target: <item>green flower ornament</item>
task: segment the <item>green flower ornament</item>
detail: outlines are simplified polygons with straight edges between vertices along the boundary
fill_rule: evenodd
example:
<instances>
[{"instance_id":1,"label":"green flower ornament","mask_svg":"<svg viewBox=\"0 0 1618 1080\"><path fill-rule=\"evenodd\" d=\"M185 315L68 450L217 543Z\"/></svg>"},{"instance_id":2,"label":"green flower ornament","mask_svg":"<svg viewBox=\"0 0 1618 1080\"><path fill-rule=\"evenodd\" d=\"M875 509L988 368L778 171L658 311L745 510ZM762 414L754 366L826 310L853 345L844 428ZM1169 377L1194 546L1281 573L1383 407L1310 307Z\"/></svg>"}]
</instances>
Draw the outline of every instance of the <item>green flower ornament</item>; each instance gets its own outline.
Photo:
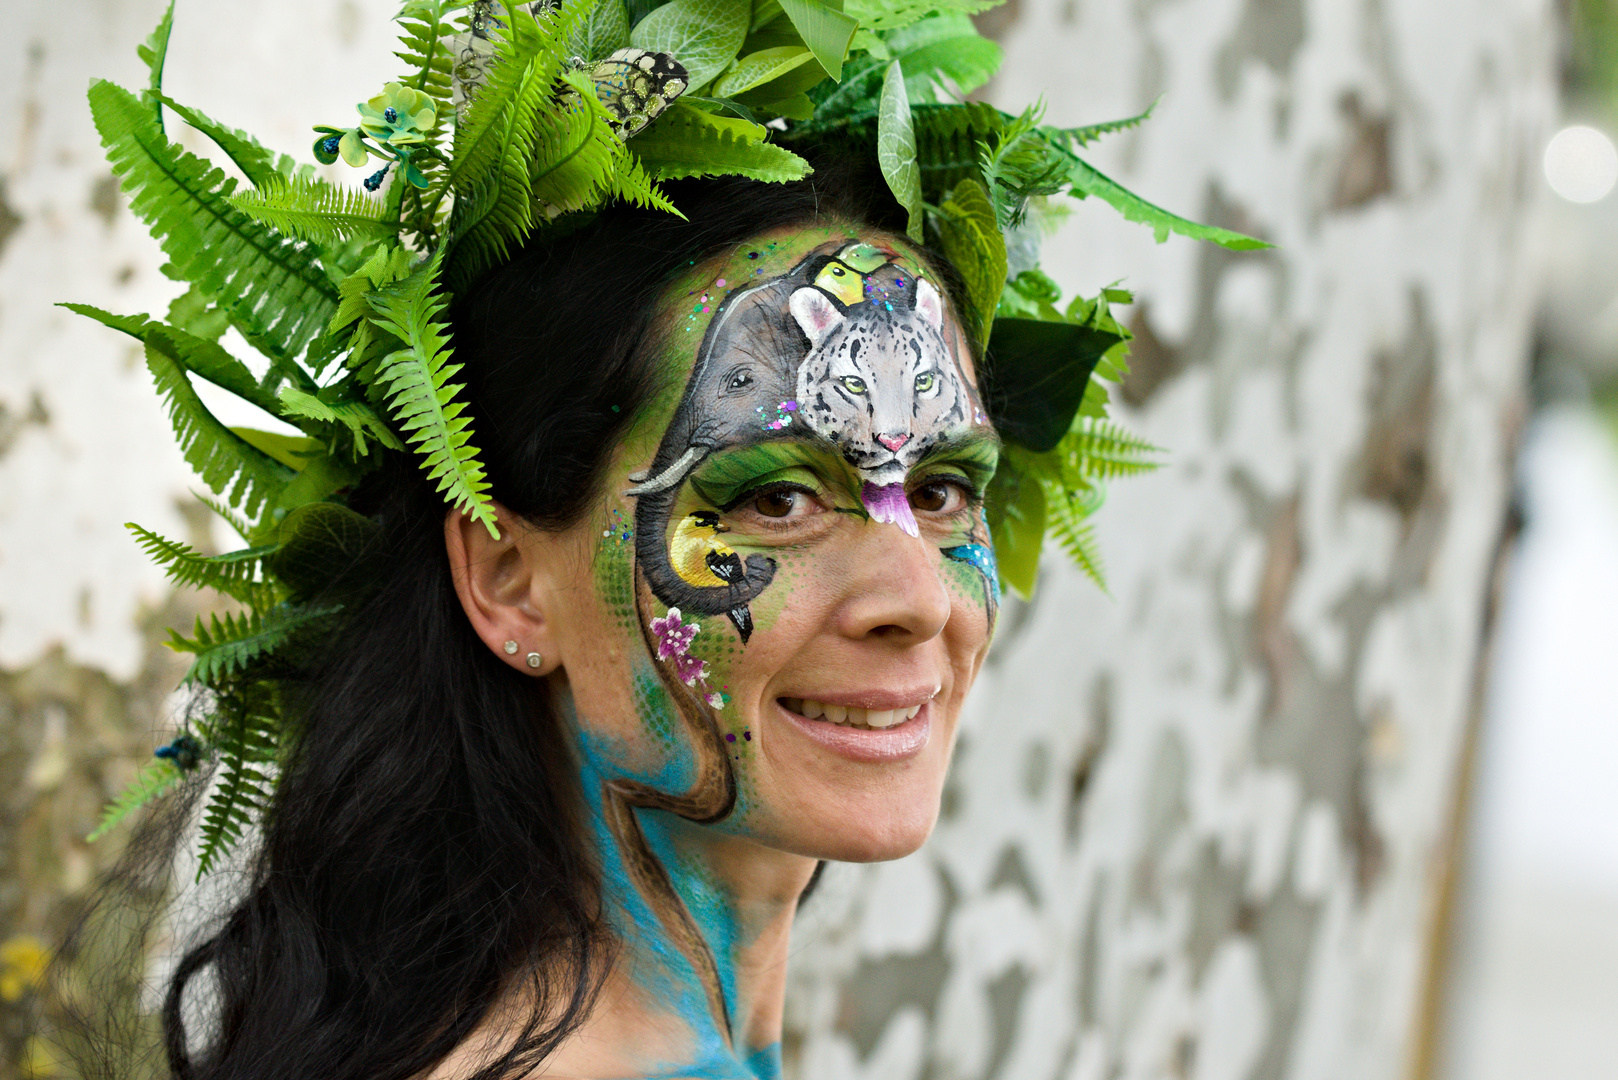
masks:
<instances>
[{"instance_id":1,"label":"green flower ornament","mask_svg":"<svg viewBox=\"0 0 1618 1080\"><path fill-rule=\"evenodd\" d=\"M361 126L347 130L322 126L316 128L318 136L314 144L314 155L322 164L331 164L340 157L352 167L364 166L373 152L386 160L397 160L407 181L417 188L425 189L429 182L412 160L412 154L426 145L428 135L437 125L437 111L432 99L425 93L397 82L389 82L381 93L356 107L361 117ZM379 187L387 171L385 166L365 181L366 189L374 191ZM374 149L366 143L368 137L383 149Z\"/></svg>"}]
</instances>

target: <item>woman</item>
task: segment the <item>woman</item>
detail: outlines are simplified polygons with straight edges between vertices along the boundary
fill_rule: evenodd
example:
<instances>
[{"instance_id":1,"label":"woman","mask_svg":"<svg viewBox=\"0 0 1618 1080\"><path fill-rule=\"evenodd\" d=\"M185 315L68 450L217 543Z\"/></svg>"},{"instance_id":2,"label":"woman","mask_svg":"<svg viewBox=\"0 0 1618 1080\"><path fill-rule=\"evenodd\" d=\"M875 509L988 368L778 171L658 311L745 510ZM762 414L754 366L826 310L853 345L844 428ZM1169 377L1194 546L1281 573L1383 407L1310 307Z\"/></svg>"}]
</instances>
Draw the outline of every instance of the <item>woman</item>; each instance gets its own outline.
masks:
<instances>
[{"instance_id":1,"label":"woman","mask_svg":"<svg viewBox=\"0 0 1618 1080\"><path fill-rule=\"evenodd\" d=\"M730 180L677 189L688 222L652 212L614 211L566 242L523 254L477 286L454 320L499 511L499 536L439 501L416 469L398 469L354 501L384 523L382 589L356 611L301 694L305 732L279 784L252 890L216 936L191 952L172 990L171 1045L194 1076L469 1076L495 1056L503 1074L608 1077L777 1075L787 945L794 910L819 861L893 859L916 849L933 826L958 712L990 641L996 589L980 564L948 552L983 541L982 498L997 453L937 263L880 226L896 208L860 206L871 186L818 180L783 188ZM806 423L810 397L832 394L865 410L891 375L907 408L878 433L914 525L880 520L861 495L879 466L853 467L860 433ZM854 357L864 375L828 371L801 396L791 387L811 348L796 313L870 323ZM217 970L222 1022L216 1031L182 1034L178 1003L189 976ZM672 477L694 431L708 441L701 462ZM887 351L911 362L892 366L865 359ZM949 410L913 409L951 395Z\"/></svg>"},{"instance_id":2,"label":"woman","mask_svg":"<svg viewBox=\"0 0 1618 1080\"><path fill-rule=\"evenodd\" d=\"M384 162L357 193L299 171L197 111L97 81L90 108L135 212L149 222L187 291L164 321L73 307L141 341L184 450L250 547L214 558L137 529L176 582L212 585L244 607L183 639L204 707L107 818L104 828L211 759L216 775L200 827L204 875L255 822L262 828L221 916L184 940L162 1013L169 1065L177 1078L761 1077L776 1076L791 918L822 860L889 860L917 849L933 826L960 708L989 646L1001 580L1027 591L1047 525L1082 556L1097 483L1144 448L1094 424L1106 402L1090 371L1125 339L1101 298L1058 309L1056 287L1006 247L1035 200L1062 189L1099 193L1145 221L1250 246L1144 205L1074 157L1073 148L1118 125L1063 131L974 104L907 103L987 79L995 53L963 17L864 3L871 29L816 1L526 5L411 0L400 17L411 74L360 106L357 128L317 127L318 161ZM300 437L224 427L191 388L208 380L301 429ZM163 106L214 140L249 180L247 191L168 139ZM265 355L258 376L217 343L228 323ZM168 19L142 52L159 87Z\"/></svg>"}]
</instances>

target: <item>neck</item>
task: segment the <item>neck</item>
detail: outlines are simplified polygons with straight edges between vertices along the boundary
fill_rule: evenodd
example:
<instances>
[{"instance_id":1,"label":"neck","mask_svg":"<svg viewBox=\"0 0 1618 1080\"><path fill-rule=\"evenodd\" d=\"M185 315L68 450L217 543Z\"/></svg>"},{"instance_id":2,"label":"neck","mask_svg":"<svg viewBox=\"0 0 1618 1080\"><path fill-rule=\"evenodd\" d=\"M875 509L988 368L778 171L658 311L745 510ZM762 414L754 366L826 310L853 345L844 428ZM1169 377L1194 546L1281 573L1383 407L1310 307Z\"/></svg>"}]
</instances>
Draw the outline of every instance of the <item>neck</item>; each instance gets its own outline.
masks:
<instances>
[{"instance_id":1,"label":"neck","mask_svg":"<svg viewBox=\"0 0 1618 1080\"><path fill-rule=\"evenodd\" d=\"M549 1064L549 1075L592 1077L723 1078L727 1080L775 1080L780 1074L780 1037L790 931L798 900L814 870L815 860L771 849L693 822L667 810L627 805L595 766L600 759L586 751L582 779L602 872L604 908L620 944L596 1008L582 1029Z\"/></svg>"}]
</instances>

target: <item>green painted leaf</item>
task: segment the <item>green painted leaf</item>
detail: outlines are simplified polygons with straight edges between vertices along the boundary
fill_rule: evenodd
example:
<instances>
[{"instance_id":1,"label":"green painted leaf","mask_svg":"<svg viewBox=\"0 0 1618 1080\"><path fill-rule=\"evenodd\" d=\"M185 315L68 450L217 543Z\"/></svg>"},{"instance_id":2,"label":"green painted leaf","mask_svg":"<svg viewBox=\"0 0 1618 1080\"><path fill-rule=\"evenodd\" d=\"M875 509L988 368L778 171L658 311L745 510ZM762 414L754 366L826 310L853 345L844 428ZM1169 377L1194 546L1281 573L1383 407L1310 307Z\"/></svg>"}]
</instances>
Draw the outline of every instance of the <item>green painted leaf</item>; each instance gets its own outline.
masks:
<instances>
[{"instance_id":1,"label":"green painted leaf","mask_svg":"<svg viewBox=\"0 0 1618 1080\"><path fill-rule=\"evenodd\" d=\"M600 61L630 43L629 12L623 0L568 0L568 6L588 4L588 10L575 25L567 40L569 53L589 61Z\"/></svg>"},{"instance_id":2,"label":"green painted leaf","mask_svg":"<svg viewBox=\"0 0 1618 1080\"><path fill-rule=\"evenodd\" d=\"M658 120L634 139L633 152L654 178L665 179L693 176L736 174L770 182L783 182L800 179L809 174L809 166L801 157L765 141L768 129L747 121L706 112L678 102Z\"/></svg>"},{"instance_id":3,"label":"green painted leaf","mask_svg":"<svg viewBox=\"0 0 1618 1080\"><path fill-rule=\"evenodd\" d=\"M900 61L895 60L888 67L883 84L878 125L877 158L882 173L900 206L908 212L907 234L918 243L922 242L921 185L920 172L916 156L916 145L903 70Z\"/></svg>"},{"instance_id":4,"label":"green painted leaf","mask_svg":"<svg viewBox=\"0 0 1618 1080\"><path fill-rule=\"evenodd\" d=\"M834 81L842 78L842 67L859 24L856 19L817 0L776 0L823 68Z\"/></svg>"},{"instance_id":5,"label":"green painted leaf","mask_svg":"<svg viewBox=\"0 0 1618 1080\"><path fill-rule=\"evenodd\" d=\"M814 58L815 54L805 48L784 46L759 51L738 59L733 67L713 84L712 93L718 97L727 98L745 92L776 78Z\"/></svg>"},{"instance_id":6,"label":"green painted leaf","mask_svg":"<svg viewBox=\"0 0 1618 1080\"><path fill-rule=\"evenodd\" d=\"M1156 242L1163 243L1171 232L1199 240L1211 241L1231 250L1244 251L1270 248L1272 244L1227 229L1200 224L1171 213L1133 193L1068 151L1060 150L1069 162L1070 193L1079 198L1094 195L1111 205L1128 220L1152 226Z\"/></svg>"},{"instance_id":7,"label":"green painted leaf","mask_svg":"<svg viewBox=\"0 0 1618 1080\"><path fill-rule=\"evenodd\" d=\"M670 54L688 70L691 91L701 92L708 83L727 69L736 57L750 28L752 13L750 0L674 0L651 11L631 32L631 44L636 47Z\"/></svg>"}]
</instances>

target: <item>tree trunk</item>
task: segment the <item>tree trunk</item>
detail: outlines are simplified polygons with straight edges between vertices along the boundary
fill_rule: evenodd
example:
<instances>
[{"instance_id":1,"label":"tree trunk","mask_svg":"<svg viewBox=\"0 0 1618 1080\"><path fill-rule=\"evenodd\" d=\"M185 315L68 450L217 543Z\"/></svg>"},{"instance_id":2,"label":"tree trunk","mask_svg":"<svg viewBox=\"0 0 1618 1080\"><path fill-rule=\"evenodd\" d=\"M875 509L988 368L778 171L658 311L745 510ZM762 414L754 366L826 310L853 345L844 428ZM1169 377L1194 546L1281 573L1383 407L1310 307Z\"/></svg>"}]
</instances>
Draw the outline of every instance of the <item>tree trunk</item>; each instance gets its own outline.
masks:
<instances>
[{"instance_id":1,"label":"tree trunk","mask_svg":"<svg viewBox=\"0 0 1618 1080\"><path fill-rule=\"evenodd\" d=\"M988 98L1012 108L1045 93L1050 121L1069 125L1129 115L1162 96L1152 120L1093 149L1093 162L1157 203L1274 241L1275 250L1238 255L1176 239L1163 245L1092 200L1046 246L1046 268L1066 287L1090 293L1118 278L1136 291L1134 367L1120 419L1168 452L1160 473L1117 483L1098 520L1111 594L1102 595L1052 550L1033 604L1008 604L990 663L970 703L938 833L920 854L892 865L835 868L801 921L789 1007L788 1072L805 1080L1192 1078L1199 1080L1384 1080L1425 1073L1456 798L1473 718L1492 572L1502 540L1534 304L1530 219L1554 96L1555 11L1548 0L1311 3L1296 0L1018 0L991 15L1008 59Z\"/></svg>"}]
</instances>

